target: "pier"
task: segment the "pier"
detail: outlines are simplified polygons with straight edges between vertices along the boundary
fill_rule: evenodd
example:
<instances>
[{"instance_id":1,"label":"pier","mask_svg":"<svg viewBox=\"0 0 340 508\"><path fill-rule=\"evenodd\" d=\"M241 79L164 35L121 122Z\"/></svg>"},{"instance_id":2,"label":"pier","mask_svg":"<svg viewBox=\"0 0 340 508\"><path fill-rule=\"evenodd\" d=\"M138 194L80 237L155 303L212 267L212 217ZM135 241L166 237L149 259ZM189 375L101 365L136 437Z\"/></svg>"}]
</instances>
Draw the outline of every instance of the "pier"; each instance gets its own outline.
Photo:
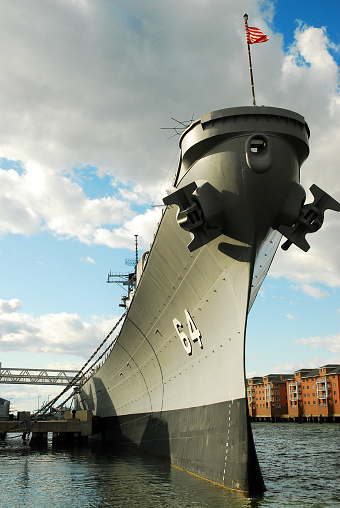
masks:
<instances>
[{"instance_id":1,"label":"pier","mask_svg":"<svg viewBox=\"0 0 340 508\"><path fill-rule=\"evenodd\" d=\"M0 421L0 439L5 440L7 433L22 433L24 438L31 432L30 446L35 447L42 447L47 445L47 441L48 433L52 433L52 445L77 444L87 443L88 438L92 433L92 411L88 410L83 410L79 411L66 411L63 418L30 420L29 415L19 420L4 420Z\"/></svg>"}]
</instances>

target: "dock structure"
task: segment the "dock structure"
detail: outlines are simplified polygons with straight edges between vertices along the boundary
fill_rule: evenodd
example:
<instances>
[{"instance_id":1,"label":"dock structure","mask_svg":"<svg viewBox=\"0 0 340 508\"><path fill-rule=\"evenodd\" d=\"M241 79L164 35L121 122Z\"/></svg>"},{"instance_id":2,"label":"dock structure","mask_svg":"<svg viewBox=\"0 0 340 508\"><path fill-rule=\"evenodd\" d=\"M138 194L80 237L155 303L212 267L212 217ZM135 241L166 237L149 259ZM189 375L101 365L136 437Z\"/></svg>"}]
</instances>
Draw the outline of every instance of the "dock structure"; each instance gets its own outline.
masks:
<instances>
[{"instance_id":1,"label":"dock structure","mask_svg":"<svg viewBox=\"0 0 340 508\"><path fill-rule=\"evenodd\" d=\"M75 377L79 371L56 369L41 369L19 368L4 368L0 362L0 383L5 384L24 384L47 385L68 386L71 382L75 386L79 384L79 380L76 380Z\"/></svg>"},{"instance_id":2,"label":"dock structure","mask_svg":"<svg viewBox=\"0 0 340 508\"><path fill-rule=\"evenodd\" d=\"M66 411L63 418L59 419L52 419L30 420L29 417L18 421L4 420L0 421L0 439L4 440L7 433L23 433L23 437L31 433L30 445L33 447L41 447L47 445L47 441L48 433L52 433L52 445L59 445L75 443L74 444L87 442L88 437L92 435L92 411L88 410L83 410L79 411Z\"/></svg>"}]
</instances>

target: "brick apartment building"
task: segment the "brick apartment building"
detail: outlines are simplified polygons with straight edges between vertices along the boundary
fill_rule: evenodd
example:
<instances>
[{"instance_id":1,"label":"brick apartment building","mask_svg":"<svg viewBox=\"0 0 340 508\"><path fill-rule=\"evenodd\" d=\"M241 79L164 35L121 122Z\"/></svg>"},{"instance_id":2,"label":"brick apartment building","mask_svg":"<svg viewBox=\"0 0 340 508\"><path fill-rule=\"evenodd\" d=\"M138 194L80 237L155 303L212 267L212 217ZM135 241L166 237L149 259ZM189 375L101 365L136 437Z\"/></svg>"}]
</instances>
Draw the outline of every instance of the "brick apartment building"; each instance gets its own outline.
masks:
<instances>
[{"instance_id":1,"label":"brick apartment building","mask_svg":"<svg viewBox=\"0 0 340 508\"><path fill-rule=\"evenodd\" d=\"M324 419L332 421L340 421L340 365L327 365L314 369L302 369L290 374L272 374L262 377L255 377L247 380L247 393L249 413L252 419L271 420L279 419L302 420L317 420Z\"/></svg>"},{"instance_id":2,"label":"brick apartment building","mask_svg":"<svg viewBox=\"0 0 340 508\"><path fill-rule=\"evenodd\" d=\"M286 384L286 379L292 376L288 374L270 374L263 377L257 377L247 380L247 392L249 413L251 417L268 419L285 415L288 413L288 408Z\"/></svg>"},{"instance_id":3,"label":"brick apartment building","mask_svg":"<svg viewBox=\"0 0 340 508\"><path fill-rule=\"evenodd\" d=\"M294 377L287 381L288 403L288 415L296 418L335 417L340 417L340 396L339 389L340 365L327 365L311 370L303 369L294 373Z\"/></svg>"}]
</instances>

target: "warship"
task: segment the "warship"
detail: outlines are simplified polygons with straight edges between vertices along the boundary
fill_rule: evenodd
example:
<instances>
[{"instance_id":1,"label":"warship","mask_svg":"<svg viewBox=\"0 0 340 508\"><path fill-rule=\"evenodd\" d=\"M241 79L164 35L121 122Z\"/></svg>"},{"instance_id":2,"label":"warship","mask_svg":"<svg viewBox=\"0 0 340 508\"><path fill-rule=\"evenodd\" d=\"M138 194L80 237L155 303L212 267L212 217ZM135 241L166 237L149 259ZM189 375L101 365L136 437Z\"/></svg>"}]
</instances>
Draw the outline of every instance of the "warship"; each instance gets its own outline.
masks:
<instances>
[{"instance_id":1,"label":"warship","mask_svg":"<svg viewBox=\"0 0 340 508\"><path fill-rule=\"evenodd\" d=\"M126 315L113 347L103 364L87 380L76 395L76 408L92 410L95 416L95 437L104 441L125 444L223 486L253 494L263 493L265 487L255 450L249 418L245 382L245 336L248 313L270 266L282 236L287 237L284 250L293 243L305 251L310 248L305 235L321 228L326 208L340 211L340 204L315 185L311 187L315 202L305 205L306 193L300 183L300 167L309 154L309 128L302 116L289 110L262 106L245 106L214 111L193 122L181 135L179 163L172 186L164 200L164 210L149 251L142 256L128 280L129 292L124 301Z\"/></svg>"}]
</instances>

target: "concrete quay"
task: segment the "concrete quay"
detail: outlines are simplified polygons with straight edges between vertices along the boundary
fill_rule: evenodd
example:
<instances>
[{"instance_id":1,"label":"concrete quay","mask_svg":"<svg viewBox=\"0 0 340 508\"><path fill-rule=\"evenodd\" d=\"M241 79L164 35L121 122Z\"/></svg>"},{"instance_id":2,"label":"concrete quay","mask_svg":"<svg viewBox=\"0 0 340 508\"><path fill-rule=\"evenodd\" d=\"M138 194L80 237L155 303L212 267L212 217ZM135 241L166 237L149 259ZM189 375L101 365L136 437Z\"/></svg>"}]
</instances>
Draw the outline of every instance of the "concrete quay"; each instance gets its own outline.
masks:
<instances>
[{"instance_id":1,"label":"concrete quay","mask_svg":"<svg viewBox=\"0 0 340 508\"><path fill-rule=\"evenodd\" d=\"M4 441L7 433L23 433L23 438L28 438L28 433L31 433L30 446L35 447L47 446L47 441L48 433L52 433L52 445L78 444L87 442L88 437L92 435L92 411L85 410L83 411L71 411L65 412L63 419L48 419L32 420L28 419L19 421L14 421L4 420L0 421L0 439Z\"/></svg>"}]
</instances>

